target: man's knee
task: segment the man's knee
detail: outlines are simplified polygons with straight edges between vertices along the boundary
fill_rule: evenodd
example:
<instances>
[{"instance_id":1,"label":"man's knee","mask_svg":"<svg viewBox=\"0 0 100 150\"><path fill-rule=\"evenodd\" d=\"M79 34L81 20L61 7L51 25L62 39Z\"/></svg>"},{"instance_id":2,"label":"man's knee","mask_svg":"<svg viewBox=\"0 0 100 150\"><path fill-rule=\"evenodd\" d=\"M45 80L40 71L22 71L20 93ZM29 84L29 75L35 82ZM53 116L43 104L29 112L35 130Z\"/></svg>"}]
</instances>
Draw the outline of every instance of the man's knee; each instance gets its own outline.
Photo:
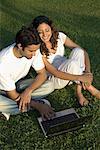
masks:
<instances>
[{"instance_id":1,"label":"man's knee","mask_svg":"<svg viewBox=\"0 0 100 150\"><path fill-rule=\"evenodd\" d=\"M46 89L47 93L50 93L54 91L54 83L52 81L48 80L46 82L46 86L47 88Z\"/></svg>"},{"instance_id":2,"label":"man's knee","mask_svg":"<svg viewBox=\"0 0 100 150\"><path fill-rule=\"evenodd\" d=\"M53 92L54 90L54 85L52 81L47 80L44 84L40 85L42 86L31 93L33 94L31 94L33 98L37 99L40 98L44 97Z\"/></svg>"}]
</instances>

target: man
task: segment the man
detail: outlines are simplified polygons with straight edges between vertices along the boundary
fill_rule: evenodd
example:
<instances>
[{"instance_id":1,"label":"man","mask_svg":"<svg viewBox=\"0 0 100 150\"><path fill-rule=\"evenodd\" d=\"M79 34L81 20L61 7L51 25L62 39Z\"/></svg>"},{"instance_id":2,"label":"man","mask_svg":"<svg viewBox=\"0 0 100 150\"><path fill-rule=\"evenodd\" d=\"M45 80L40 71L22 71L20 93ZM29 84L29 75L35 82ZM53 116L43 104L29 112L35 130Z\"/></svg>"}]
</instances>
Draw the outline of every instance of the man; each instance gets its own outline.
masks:
<instances>
[{"instance_id":1,"label":"man","mask_svg":"<svg viewBox=\"0 0 100 150\"><path fill-rule=\"evenodd\" d=\"M15 41L16 42L4 49L0 52L0 92L1 90L0 99L0 112L5 116L8 121L10 114L15 114L29 110L30 106L38 110L42 116L44 119L44 117L48 119L50 117L55 114L52 108L53 107L51 107L43 101L40 101L44 103L41 103L38 101L33 100L33 98L40 98L48 94L54 90L51 82L47 81L43 84L47 77L42 58L42 56L39 49L40 45L40 39L38 34L36 30L32 30L32 31L27 28L23 27L16 35ZM27 79L25 82L21 82L20 81L18 85L15 83L27 75L31 66L34 68L37 73L37 75L34 82L32 78L27 84ZM46 86L49 86L51 89L51 91L46 91Z\"/></svg>"}]
</instances>

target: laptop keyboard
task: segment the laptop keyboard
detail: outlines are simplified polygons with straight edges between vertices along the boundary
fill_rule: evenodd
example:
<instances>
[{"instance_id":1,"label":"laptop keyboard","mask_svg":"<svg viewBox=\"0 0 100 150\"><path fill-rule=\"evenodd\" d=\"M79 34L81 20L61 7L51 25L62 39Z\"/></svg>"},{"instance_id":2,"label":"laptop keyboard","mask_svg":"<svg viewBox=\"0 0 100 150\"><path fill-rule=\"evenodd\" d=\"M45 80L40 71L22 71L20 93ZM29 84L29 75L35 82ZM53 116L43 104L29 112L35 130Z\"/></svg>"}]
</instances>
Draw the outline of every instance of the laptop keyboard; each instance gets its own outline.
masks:
<instances>
[{"instance_id":1,"label":"laptop keyboard","mask_svg":"<svg viewBox=\"0 0 100 150\"><path fill-rule=\"evenodd\" d=\"M48 120L42 122L43 127L47 129L48 128L52 126L54 126L58 124L61 124L65 122L69 122L75 120L77 118L78 118L76 114L74 113L70 113L72 114L69 114L55 118Z\"/></svg>"}]
</instances>

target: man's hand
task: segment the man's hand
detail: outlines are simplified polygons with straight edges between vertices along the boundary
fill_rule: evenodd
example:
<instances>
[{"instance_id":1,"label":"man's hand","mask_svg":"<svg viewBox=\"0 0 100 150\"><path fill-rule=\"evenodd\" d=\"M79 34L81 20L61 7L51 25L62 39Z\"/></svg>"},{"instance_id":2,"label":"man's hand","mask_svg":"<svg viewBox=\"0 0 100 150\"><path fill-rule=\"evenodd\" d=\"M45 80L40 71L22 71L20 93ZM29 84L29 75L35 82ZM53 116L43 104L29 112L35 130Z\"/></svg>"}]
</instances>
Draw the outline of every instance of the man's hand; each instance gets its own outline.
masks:
<instances>
[{"instance_id":1,"label":"man's hand","mask_svg":"<svg viewBox=\"0 0 100 150\"><path fill-rule=\"evenodd\" d=\"M30 107L31 95L26 89L25 91L20 94L19 110L22 112L23 112L27 111Z\"/></svg>"},{"instance_id":2,"label":"man's hand","mask_svg":"<svg viewBox=\"0 0 100 150\"><path fill-rule=\"evenodd\" d=\"M54 108L53 108L47 104L43 104L38 102L34 102L37 104L35 104L35 108L39 111L41 115L43 120L50 119L55 116Z\"/></svg>"},{"instance_id":3,"label":"man's hand","mask_svg":"<svg viewBox=\"0 0 100 150\"><path fill-rule=\"evenodd\" d=\"M33 91L34 93L34 89L35 90L41 86L46 79L47 77L46 73L45 68L42 69L37 71L37 75L38 74L35 79L35 81L34 79L32 84L31 82L31 84L27 89L26 87L25 91L20 94L21 99L19 105L20 112L21 110L23 112L29 109L30 108L31 94Z\"/></svg>"}]
</instances>

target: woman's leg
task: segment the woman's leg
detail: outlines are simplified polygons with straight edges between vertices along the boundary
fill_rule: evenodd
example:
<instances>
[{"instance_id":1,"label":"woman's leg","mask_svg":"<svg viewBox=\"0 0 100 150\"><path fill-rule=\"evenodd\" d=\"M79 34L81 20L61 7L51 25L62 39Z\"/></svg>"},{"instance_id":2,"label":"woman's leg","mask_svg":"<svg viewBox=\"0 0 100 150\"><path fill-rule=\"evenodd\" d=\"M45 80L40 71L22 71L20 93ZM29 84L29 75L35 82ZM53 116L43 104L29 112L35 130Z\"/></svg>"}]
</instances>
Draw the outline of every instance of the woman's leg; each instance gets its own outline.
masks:
<instances>
[{"instance_id":1,"label":"woman's leg","mask_svg":"<svg viewBox=\"0 0 100 150\"><path fill-rule=\"evenodd\" d=\"M85 68L84 59L84 52L83 50L79 48L75 48L71 53L71 54L69 58L71 59L66 60L60 65L58 69L61 71L68 73L79 75L81 75L83 72ZM83 96L82 91L82 87L79 81L74 81L77 83L76 90L77 97L79 101L79 102L83 107L83 105L87 105L88 103L87 99ZM68 80L64 80L57 78L56 79L53 75L52 79L55 84L53 85L55 85L55 89L60 89L66 86L69 82Z\"/></svg>"},{"instance_id":2,"label":"woman's leg","mask_svg":"<svg viewBox=\"0 0 100 150\"><path fill-rule=\"evenodd\" d=\"M100 90L96 89L93 85L88 86L90 87L86 86L86 89L94 96L98 99L100 99Z\"/></svg>"},{"instance_id":3,"label":"woman's leg","mask_svg":"<svg viewBox=\"0 0 100 150\"><path fill-rule=\"evenodd\" d=\"M78 99L79 103L81 106L85 106L89 104L89 102L84 96L82 93L82 85L81 84L77 84L76 87L76 95Z\"/></svg>"},{"instance_id":4,"label":"woman's leg","mask_svg":"<svg viewBox=\"0 0 100 150\"><path fill-rule=\"evenodd\" d=\"M58 70L62 71L63 72L72 74L77 75L78 75L82 74L82 70L79 66L79 65L76 60L70 60L72 59L67 60L66 58L66 62L65 60L59 67ZM54 83L54 88L57 89L61 89L65 87L68 83L70 84L73 84L72 83L72 82L71 80L70 83L69 82L69 81L70 80L64 80L53 76L49 79ZM79 81L74 81L77 83L79 83Z\"/></svg>"},{"instance_id":5,"label":"woman's leg","mask_svg":"<svg viewBox=\"0 0 100 150\"><path fill-rule=\"evenodd\" d=\"M85 68L84 57L84 51L80 48L74 48L71 53L69 57L69 59L67 59L64 57L58 57L58 61L56 58L53 63L55 67L56 66L59 64L62 64L58 67L56 67L57 69L63 72L72 74L81 75L83 72ZM61 89L65 87L69 82L69 80L63 80L59 78L57 78L53 76L49 79L54 83L54 88L57 89ZM71 84L72 84L71 80L70 83ZM80 82L75 81L78 83Z\"/></svg>"},{"instance_id":6,"label":"woman's leg","mask_svg":"<svg viewBox=\"0 0 100 150\"><path fill-rule=\"evenodd\" d=\"M76 61L79 67L81 72L80 71L81 75L85 69L85 62L84 51L80 48L74 48L71 53L69 57L69 59Z\"/></svg>"}]
</instances>

